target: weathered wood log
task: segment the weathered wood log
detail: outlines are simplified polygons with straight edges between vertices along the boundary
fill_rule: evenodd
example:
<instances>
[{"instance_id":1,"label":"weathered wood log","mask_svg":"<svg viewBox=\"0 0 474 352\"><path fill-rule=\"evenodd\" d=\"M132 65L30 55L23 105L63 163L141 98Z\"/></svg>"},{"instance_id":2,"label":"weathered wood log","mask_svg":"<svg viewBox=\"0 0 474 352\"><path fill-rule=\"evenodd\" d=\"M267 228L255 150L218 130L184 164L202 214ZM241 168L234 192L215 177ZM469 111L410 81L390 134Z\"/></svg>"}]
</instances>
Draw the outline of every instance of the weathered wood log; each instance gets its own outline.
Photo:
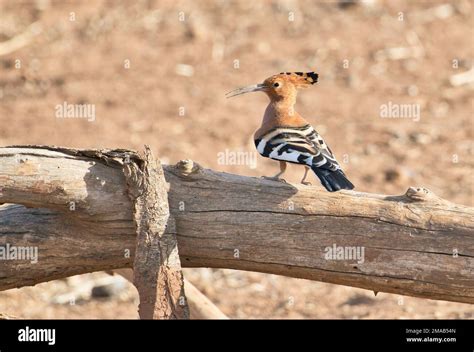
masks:
<instances>
[{"instance_id":1,"label":"weathered wood log","mask_svg":"<svg viewBox=\"0 0 474 352\"><path fill-rule=\"evenodd\" d=\"M171 232L165 233L166 228L171 229L174 225L174 218L170 217L166 184L162 167L159 161L154 158L150 149L146 146L144 158L134 162L124 154L124 168L129 196L134 205L134 220L137 231L137 241L133 270L134 275L133 282L137 289L140 297L139 314L141 319L189 319L189 312L184 291L184 284L178 252L176 236Z\"/></svg>"},{"instance_id":2,"label":"weathered wood log","mask_svg":"<svg viewBox=\"0 0 474 352\"><path fill-rule=\"evenodd\" d=\"M13 196L22 199L32 197L32 205L27 200L26 205L44 206L51 208L36 210L42 214L33 214L29 220L17 212L18 207L8 207L2 217L17 236L8 238L4 249L18 248L39 247L43 257L60 259L45 270L54 276L63 277L66 273L53 267L70 264L72 257L84 257L73 264L90 268L86 271L95 271L94 264L100 264L114 268L118 259L125 265L129 265L131 248L135 251L134 271L136 275L134 281L140 296L139 314L142 319L179 319L188 318L189 314L184 292L184 285L177 248L176 236L170 232L165 235L165 229L170 219L165 180L161 166L153 157L150 150L146 148L144 158L122 151L106 153L90 151L83 155L79 151L75 156L81 160L79 164L71 163L47 165L36 159L37 163L31 163L32 156L21 156L13 161L19 166L13 171L18 173L19 179L13 180L3 173L0 177L0 195L6 185L8 189L13 181ZM106 250L102 253L82 252L90 240L109 243L111 251ZM41 235L46 230L51 238L56 237L58 247L52 243L44 252L42 246L36 246L35 236ZM83 170L77 170L78 165L83 166L87 159L91 168L98 167L97 172L81 176L92 177L82 183L77 178ZM35 269L44 270L30 259L32 284L37 282L36 275L42 275ZM10 174L12 165L0 156L0 169ZM28 261L7 260L6 263L18 263L16 270L28 265ZM64 166L72 178L63 183L61 176ZM121 245L110 243L116 236L123 241ZM75 234L74 236L61 241L62 233ZM98 207L114 207L104 214ZM108 165L114 165L112 173L108 173L110 167L102 165L100 161ZM51 209L60 209L67 214L54 213ZM102 198L99 202L91 201L91 196ZM40 178L45 173L52 177L45 180ZM43 217L54 219L40 224ZM47 198L46 202L42 205L41 194ZM31 228L38 220L40 228ZM95 219L91 223L86 219L90 216ZM135 236L137 244L129 243ZM108 189L102 196L100 189ZM91 188L81 188L88 184ZM57 207L66 198L66 202ZM77 267L71 273L77 273ZM114 259L110 254L119 257ZM31 165L34 169L28 170Z\"/></svg>"},{"instance_id":3,"label":"weathered wood log","mask_svg":"<svg viewBox=\"0 0 474 352\"><path fill-rule=\"evenodd\" d=\"M388 196L350 191L329 193L318 187L288 184L206 170L191 162L182 162L175 166L164 166L166 180L169 184L168 194L170 211L175 220L175 229L166 230L176 234L183 267L210 267L257 271L327 282L398 294L460 302L474 303L474 209L444 200L422 188L411 188L402 196ZM120 150L101 153L58 148L36 147L0 148L0 202L22 204L0 206L0 245L37 246L39 250L39 262L8 260L0 261L0 289L13 288L86 272L132 266L135 244L132 204L127 196L126 184L122 171L124 154L134 159L136 153Z\"/></svg>"}]
</instances>

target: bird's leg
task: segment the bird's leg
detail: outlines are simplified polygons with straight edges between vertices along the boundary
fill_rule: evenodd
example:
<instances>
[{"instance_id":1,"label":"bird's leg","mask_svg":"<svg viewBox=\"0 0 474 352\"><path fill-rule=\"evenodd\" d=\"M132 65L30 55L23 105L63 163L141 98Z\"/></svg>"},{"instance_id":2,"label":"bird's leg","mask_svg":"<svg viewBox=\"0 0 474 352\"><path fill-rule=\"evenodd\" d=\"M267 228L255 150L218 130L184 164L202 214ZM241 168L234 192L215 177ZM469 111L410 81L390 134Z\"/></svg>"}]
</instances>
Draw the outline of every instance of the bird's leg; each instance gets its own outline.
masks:
<instances>
[{"instance_id":1,"label":"bird's leg","mask_svg":"<svg viewBox=\"0 0 474 352\"><path fill-rule=\"evenodd\" d=\"M312 184L308 181L305 181L306 178L309 170L310 168L307 166L305 166L305 172L303 177L301 181L301 184L306 185L310 185Z\"/></svg>"},{"instance_id":2,"label":"bird's leg","mask_svg":"<svg viewBox=\"0 0 474 352\"><path fill-rule=\"evenodd\" d=\"M279 162L280 166L280 172L276 174L273 178L278 179L286 170L286 168L287 166L285 161L281 161Z\"/></svg>"},{"instance_id":3,"label":"bird's leg","mask_svg":"<svg viewBox=\"0 0 474 352\"><path fill-rule=\"evenodd\" d=\"M272 180L276 181L285 182L286 184L286 181L280 177L286 170L286 168L287 166L285 161L280 161L280 172L276 174L277 175L271 177L263 176L264 179Z\"/></svg>"}]
</instances>

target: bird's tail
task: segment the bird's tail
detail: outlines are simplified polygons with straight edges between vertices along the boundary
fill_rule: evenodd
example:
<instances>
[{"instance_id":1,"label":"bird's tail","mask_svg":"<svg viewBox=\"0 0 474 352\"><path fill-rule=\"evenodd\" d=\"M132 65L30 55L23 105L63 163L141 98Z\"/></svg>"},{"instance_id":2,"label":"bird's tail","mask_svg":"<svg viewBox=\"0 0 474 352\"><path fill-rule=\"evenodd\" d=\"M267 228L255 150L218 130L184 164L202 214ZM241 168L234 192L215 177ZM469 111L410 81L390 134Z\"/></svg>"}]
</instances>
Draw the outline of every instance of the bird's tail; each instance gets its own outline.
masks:
<instances>
[{"instance_id":1,"label":"bird's tail","mask_svg":"<svg viewBox=\"0 0 474 352\"><path fill-rule=\"evenodd\" d=\"M318 167L313 166L312 169L318 177L325 188L330 192L338 191L342 189L346 189L350 190L354 188L354 186L346 177L342 170L331 171L326 169L316 168Z\"/></svg>"}]
</instances>

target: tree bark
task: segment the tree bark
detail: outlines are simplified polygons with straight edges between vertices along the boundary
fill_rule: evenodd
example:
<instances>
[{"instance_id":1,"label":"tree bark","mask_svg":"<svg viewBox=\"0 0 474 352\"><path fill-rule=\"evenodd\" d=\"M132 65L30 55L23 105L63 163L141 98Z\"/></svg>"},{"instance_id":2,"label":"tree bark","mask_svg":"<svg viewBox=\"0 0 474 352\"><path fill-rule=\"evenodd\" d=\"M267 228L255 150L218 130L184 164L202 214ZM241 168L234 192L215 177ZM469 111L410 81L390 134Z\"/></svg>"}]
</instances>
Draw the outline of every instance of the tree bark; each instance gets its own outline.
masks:
<instances>
[{"instance_id":1,"label":"tree bark","mask_svg":"<svg viewBox=\"0 0 474 352\"><path fill-rule=\"evenodd\" d=\"M256 271L358 287L376 291L459 302L474 303L474 209L441 199L424 188L409 188L405 195L389 196L349 191L329 193L318 187L288 184L206 170L190 161L183 161L174 166L164 166L170 212L175 222L174 228L167 228L166 233L176 233L181 261L183 267L209 267ZM21 204L0 206L0 245L37 246L39 250L39 262L33 265L28 261L10 260L0 261L0 289L19 287L81 273L132 266L135 247L135 231L132 203L128 197L126 181L122 171L123 161L113 157L115 153L128 153L133 160L136 154L129 151L81 151L59 148L37 147L0 148L0 202ZM363 250L364 258L350 258L348 249Z\"/></svg>"},{"instance_id":2,"label":"tree bark","mask_svg":"<svg viewBox=\"0 0 474 352\"><path fill-rule=\"evenodd\" d=\"M169 215L166 185L161 164L154 159L150 150L146 147L144 159L135 153L122 150L106 151L85 151L69 150L69 154L45 148L45 155L38 155L41 149L26 149L18 154L5 149L0 152L0 198L15 199L16 203L39 208L28 214L23 210L34 210L16 206L4 207L0 213L0 229L10 232L10 236L0 239L5 253L13 249L13 253L18 252L17 248L38 248L39 258L20 261L14 259L0 261L0 273L8 272L7 280L0 274L0 280L8 286L17 285L14 273L30 272L27 284L36 284L39 277L46 276L47 280L97 270L96 265L110 269L115 268L119 261L124 267L132 264L132 250L136 256L133 265L135 275L134 282L140 297L139 314L142 319L181 319L189 317L175 235L173 230L165 234L167 225L171 230L174 221ZM107 246L100 252L89 250L90 244L101 243ZM46 243L37 237L48 237ZM0 259L4 257L0 246Z\"/></svg>"},{"instance_id":3,"label":"tree bark","mask_svg":"<svg viewBox=\"0 0 474 352\"><path fill-rule=\"evenodd\" d=\"M189 312L184 291L184 285L179 256L176 237L173 232L174 228L174 219L170 217L165 179L161 165L153 156L150 149L146 146L144 159L134 162L128 158L124 161L124 167L129 196L134 205L134 220L137 231L137 242L134 263L134 275L133 282L137 289L140 297L139 314L141 319L189 319ZM166 229L172 230L165 233Z\"/></svg>"}]
</instances>

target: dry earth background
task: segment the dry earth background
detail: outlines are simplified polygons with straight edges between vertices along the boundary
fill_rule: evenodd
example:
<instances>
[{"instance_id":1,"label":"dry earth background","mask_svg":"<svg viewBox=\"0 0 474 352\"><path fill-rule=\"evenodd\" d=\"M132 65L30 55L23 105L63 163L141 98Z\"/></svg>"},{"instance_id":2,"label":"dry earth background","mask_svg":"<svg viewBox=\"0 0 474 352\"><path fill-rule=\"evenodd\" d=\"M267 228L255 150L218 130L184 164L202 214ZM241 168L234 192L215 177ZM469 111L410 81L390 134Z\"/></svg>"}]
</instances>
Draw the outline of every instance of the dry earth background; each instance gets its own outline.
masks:
<instances>
[{"instance_id":1,"label":"dry earth background","mask_svg":"<svg viewBox=\"0 0 474 352\"><path fill-rule=\"evenodd\" d=\"M0 1L0 42L5 42L25 31L35 33L32 42L13 52L0 54L0 145L25 144L45 144L84 148L127 148L140 150L146 142L166 164L189 158L208 168L251 176L269 175L277 171L277 163L258 158L256 166L219 164L218 152L254 152L252 133L257 129L267 101L264 95L255 94L226 100L223 93L237 87L260 82L268 76L283 71L317 71L320 75L320 84L299 94L297 108L324 136L359 191L400 195L410 186L424 186L450 201L473 206L473 82L457 85L451 76L473 70L473 1L369 1L363 4L349 5L337 2L275 0L213 1ZM232 318L474 318L474 306L426 300L368 291L346 287L256 273L205 269L185 269L185 275ZM27 318L136 318L137 293L130 284L113 279L113 292L106 291L102 299L100 287L108 278L103 273L95 273L0 293L0 312ZM55 105L64 103L95 104L96 120L55 118ZM397 104L420 104L421 120L380 118L380 107L390 102ZM302 171L291 165L287 180L297 182Z\"/></svg>"}]
</instances>

